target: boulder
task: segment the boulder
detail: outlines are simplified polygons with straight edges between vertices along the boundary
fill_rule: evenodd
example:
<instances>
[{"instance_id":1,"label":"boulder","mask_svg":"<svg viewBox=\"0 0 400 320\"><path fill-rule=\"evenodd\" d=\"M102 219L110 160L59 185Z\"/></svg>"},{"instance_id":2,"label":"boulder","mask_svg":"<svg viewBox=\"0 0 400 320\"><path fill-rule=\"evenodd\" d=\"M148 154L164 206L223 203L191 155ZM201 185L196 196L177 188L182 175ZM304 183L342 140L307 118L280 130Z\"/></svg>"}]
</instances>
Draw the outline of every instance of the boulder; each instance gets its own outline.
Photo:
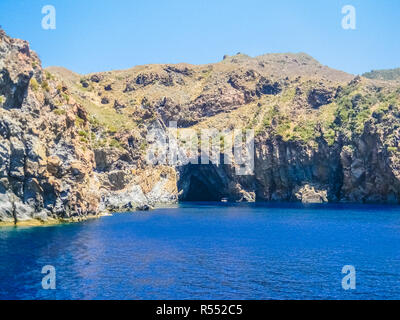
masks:
<instances>
[{"instance_id":1,"label":"boulder","mask_svg":"<svg viewBox=\"0 0 400 320\"><path fill-rule=\"evenodd\" d=\"M312 185L308 184L306 184L298 187L294 190L294 194L295 198L303 203L324 203L328 202L327 191L317 186Z\"/></svg>"},{"instance_id":2,"label":"boulder","mask_svg":"<svg viewBox=\"0 0 400 320\"><path fill-rule=\"evenodd\" d=\"M318 108L324 105L328 104L332 102L335 95L333 91L325 88L313 88L308 94L308 103L314 108Z\"/></svg>"}]
</instances>

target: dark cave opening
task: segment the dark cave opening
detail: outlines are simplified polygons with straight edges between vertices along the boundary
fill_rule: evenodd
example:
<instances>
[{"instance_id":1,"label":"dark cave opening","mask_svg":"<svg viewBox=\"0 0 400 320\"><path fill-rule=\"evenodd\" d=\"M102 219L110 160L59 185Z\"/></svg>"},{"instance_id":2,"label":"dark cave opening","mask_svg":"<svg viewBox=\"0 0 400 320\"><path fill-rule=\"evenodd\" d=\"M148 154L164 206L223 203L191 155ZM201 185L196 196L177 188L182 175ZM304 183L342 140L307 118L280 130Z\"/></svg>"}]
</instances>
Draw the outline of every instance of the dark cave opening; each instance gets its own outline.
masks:
<instances>
[{"instance_id":1,"label":"dark cave opening","mask_svg":"<svg viewBox=\"0 0 400 320\"><path fill-rule=\"evenodd\" d=\"M185 202L210 202L221 201L221 199L227 196L227 179L224 175L222 169L212 164L208 165L189 165L182 168L180 179L178 182L178 188L181 193L179 200Z\"/></svg>"},{"instance_id":2,"label":"dark cave opening","mask_svg":"<svg viewBox=\"0 0 400 320\"><path fill-rule=\"evenodd\" d=\"M194 176L192 176L190 182L190 186L184 198L184 201L193 202L220 201L221 199L220 195L218 193L214 192L204 183L198 178Z\"/></svg>"}]
</instances>

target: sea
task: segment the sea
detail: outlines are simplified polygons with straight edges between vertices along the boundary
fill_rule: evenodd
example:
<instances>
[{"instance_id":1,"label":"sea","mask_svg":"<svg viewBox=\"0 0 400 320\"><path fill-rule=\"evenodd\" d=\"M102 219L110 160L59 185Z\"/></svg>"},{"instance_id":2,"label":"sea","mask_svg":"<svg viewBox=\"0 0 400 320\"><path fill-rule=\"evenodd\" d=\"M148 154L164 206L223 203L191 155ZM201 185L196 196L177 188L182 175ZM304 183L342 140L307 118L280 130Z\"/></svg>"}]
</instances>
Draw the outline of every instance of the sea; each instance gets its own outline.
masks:
<instances>
[{"instance_id":1,"label":"sea","mask_svg":"<svg viewBox=\"0 0 400 320\"><path fill-rule=\"evenodd\" d=\"M35 227L0 227L0 299L63 299L159 300L197 299L214 300L275 300L400 299L400 206L334 204L310 205L277 203L235 204L230 203L192 202L145 212L122 213L78 223Z\"/></svg>"}]
</instances>

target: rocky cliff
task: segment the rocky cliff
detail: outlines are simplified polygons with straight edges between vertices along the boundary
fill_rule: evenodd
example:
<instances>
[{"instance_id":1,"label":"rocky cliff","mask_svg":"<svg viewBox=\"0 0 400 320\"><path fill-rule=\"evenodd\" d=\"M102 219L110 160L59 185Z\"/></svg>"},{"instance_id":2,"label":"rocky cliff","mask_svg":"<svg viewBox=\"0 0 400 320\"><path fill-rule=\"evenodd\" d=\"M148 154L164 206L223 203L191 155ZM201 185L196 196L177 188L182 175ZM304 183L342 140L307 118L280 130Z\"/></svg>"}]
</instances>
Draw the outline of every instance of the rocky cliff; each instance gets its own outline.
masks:
<instances>
[{"instance_id":1,"label":"rocky cliff","mask_svg":"<svg viewBox=\"0 0 400 320\"><path fill-rule=\"evenodd\" d=\"M34 220L43 221L85 217L98 212L99 203L98 186L93 176L94 154L80 142L76 122L87 123L87 112L66 96L67 88L53 81L52 77L41 69L38 56L30 50L27 42L7 37L4 32L0 30L0 222L13 223Z\"/></svg>"},{"instance_id":2,"label":"rocky cliff","mask_svg":"<svg viewBox=\"0 0 400 320\"><path fill-rule=\"evenodd\" d=\"M88 133L96 134L96 127L90 123L90 114L74 99L65 83L56 79L49 72L42 70L39 58L29 47L26 41L10 38L0 29L0 221L4 224L40 223L81 220L114 210L145 209L164 195L166 201L172 201L163 189L164 184L155 186L157 177L151 178L158 174L159 179L162 170L149 172L141 171L140 182L133 171L132 153L121 148L92 148L87 141ZM139 183L147 187L144 193Z\"/></svg>"},{"instance_id":3,"label":"rocky cliff","mask_svg":"<svg viewBox=\"0 0 400 320\"><path fill-rule=\"evenodd\" d=\"M198 66L185 64L140 66L127 70L99 73L82 76L60 67L54 67L43 70L36 54L30 50L27 42L10 38L1 30L0 38L0 221L4 223L45 222L83 219L112 211L145 210L158 204L179 201L218 200L225 196L232 201L271 201L400 203L400 86L397 82L357 77L323 66L306 54L271 54L252 58L242 54L226 57L220 63ZM145 161L148 150L154 143L149 137L149 132L157 132L158 138L167 138L169 121L177 121L177 144L184 142L187 130L199 133L202 129L231 130L253 129L255 133L254 174L237 175L238 164L173 164Z\"/></svg>"}]
</instances>

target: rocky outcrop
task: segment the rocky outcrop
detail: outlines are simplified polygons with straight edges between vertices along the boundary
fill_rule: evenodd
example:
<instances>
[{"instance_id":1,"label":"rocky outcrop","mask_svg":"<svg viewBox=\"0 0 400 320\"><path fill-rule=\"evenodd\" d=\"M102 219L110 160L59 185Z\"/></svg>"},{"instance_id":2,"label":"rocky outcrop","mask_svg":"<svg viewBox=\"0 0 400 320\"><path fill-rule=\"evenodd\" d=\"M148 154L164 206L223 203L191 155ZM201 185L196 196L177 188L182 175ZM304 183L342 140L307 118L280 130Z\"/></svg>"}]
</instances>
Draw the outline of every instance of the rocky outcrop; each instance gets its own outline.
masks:
<instances>
[{"instance_id":1,"label":"rocky outcrop","mask_svg":"<svg viewBox=\"0 0 400 320\"><path fill-rule=\"evenodd\" d=\"M122 191L118 192L105 192L102 196L102 201L101 203L102 207L102 211L113 212L120 212L136 210L148 210L149 208L148 201L140 187L136 185L133 185L128 188Z\"/></svg>"},{"instance_id":2,"label":"rocky outcrop","mask_svg":"<svg viewBox=\"0 0 400 320\"><path fill-rule=\"evenodd\" d=\"M109 104L110 102L110 101L107 97L103 97L101 100L101 103L104 104Z\"/></svg>"},{"instance_id":3,"label":"rocky outcrop","mask_svg":"<svg viewBox=\"0 0 400 320\"><path fill-rule=\"evenodd\" d=\"M394 83L376 82L327 68L305 54L274 54L251 58L242 54L226 58L220 63L202 66L192 66L187 64L142 66L130 70L91 74L83 77L60 67L42 71L38 56L30 50L27 42L10 38L0 31L0 223L28 223L32 220L46 222L81 220L106 212L146 210L157 205L179 201L220 201L222 197L232 201L294 201L308 203L341 202L374 203L400 203L400 92ZM182 161L172 164L162 160L148 161L148 150L160 140L179 145L185 139L169 136L167 126L170 121L177 121L179 131L189 129L198 133L200 129L210 128L219 130L254 129L254 172L241 172L246 163L224 163L193 164ZM181 158L188 158L186 150L177 148ZM167 151L163 146L158 155Z\"/></svg>"},{"instance_id":4,"label":"rocky outcrop","mask_svg":"<svg viewBox=\"0 0 400 320\"><path fill-rule=\"evenodd\" d=\"M326 105L332 102L335 94L334 92L328 89L324 88L315 88L311 90L310 91L308 95L308 103L314 108L318 108L321 106Z\"/></svg>"},{"instance_id":5,"label":"rocky outcrop","mask_svg":"<svg viewBox=\"0 0 400 320\"><path fill-rule=\"evenodd\" d=\"M366 123L363 132L350 138L343 136L330 146L323 138L319 138L319 146L310 146L298 141L283 141L281 137L262 135L257 137L255 143L255 167L254 175L238 176L230 165L187 165L180 169L180 177L178 184L182 200L217 200L226 197L233 201L297 201L305 203L343 202L360 203L400 203L400 157L396 147L389 150L384 144L391 136L399 142L400 114L398 110L392 113L388 111L386 121L372 120ZM392 123L392 128L388 119L392 119L396 124ZM202 190L198 194L195 190Z\"/></svg>"},{"instance_id":6,"label":"rocky outcrop","mask_svg":"<svg viewBox=\"0 0 400 320\"><path fill-rule=\"evenodd\" d=\"M275 81L275 82L270 81L270 80L263 77L262 77L260 81L257 85L257 87L256 92L258 96L265 95L276 95L282 92L282 87L280 83Z\"/></svg>"},{"instance_id":7,"label":"rocky outcrop","mask_svg":"<svg viewBox=\"0 0 400 320\"><path fill-rule=\"evenodd\" d=\"M79 118L82 124L85 125L84 112L67 95L62 86L57 89L55 83L51 83L42 70L37 55L30 51L26 42L7 37L4 32L0 32L0 67L2 75L0 89L4 99L0 113L0 195L1 201L0 222L15 223L36 219L44 221L58 219L78 218L97 214L99 201L93 176L94 157L90 150L85 150L79 140L75 120Z\"/></svg>"},{"instance_id":8,"label":"rocky outcrop","mask_svg":"<svg viewBox=\"0 0 400 320\"><path fill-rule=\"evenodd\" d=\"M297 200L302 202L303 203L324 203L328 202L327 193L327 191L319 188L320 187L309 185L310 184L305 184L305 185L297 187L294 191L294 195L296 199Z\"/></svg>"}]
</instances>

